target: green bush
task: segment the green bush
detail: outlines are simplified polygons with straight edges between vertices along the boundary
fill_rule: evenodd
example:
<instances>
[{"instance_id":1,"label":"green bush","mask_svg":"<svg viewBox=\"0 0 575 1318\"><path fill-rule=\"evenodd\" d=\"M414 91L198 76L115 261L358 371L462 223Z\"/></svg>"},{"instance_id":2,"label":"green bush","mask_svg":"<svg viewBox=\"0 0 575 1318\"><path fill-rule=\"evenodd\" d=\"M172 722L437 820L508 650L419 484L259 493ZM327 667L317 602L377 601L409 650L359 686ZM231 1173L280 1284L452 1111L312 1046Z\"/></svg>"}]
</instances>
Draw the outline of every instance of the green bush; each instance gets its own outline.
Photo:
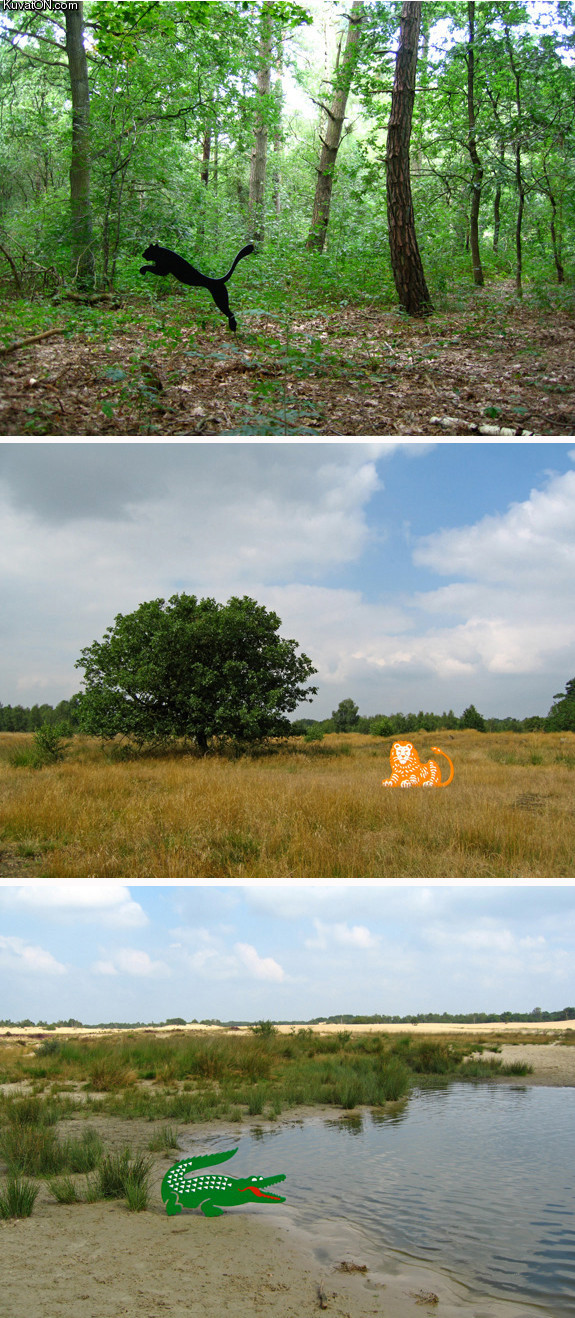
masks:
<instances>
[{"instance_id":1,"label":"green bush","mask_svg":"<svg viewBox=\"0 0 575 1318\"><path fill-rule=\"evenodd\" d=\"M8 1181L5 1194L0 1195L0 1218L4 1219L15 1218L22 1218L31 1216L36 1198L39 1192L39 1187L17 1178L12 1178Z\"/></svg>"},{"instance_id":2,"label":"green bush","mask_svg":"<svg viewBox=\"0 0 575 1318\"><path fill-rule=\"evenodd\" d=\"M78 1195L76 1187L70 1176L63 1178L48 1180L47 1184L50 1191L58 1203L69 1204L80 1201L80 1196Z\"/></svg>"},{"instance_id":3,"label":"green bush","mask_svg":"<svg viewBox=\"0 0 575 1318\"><path fill-rule=\"evenodd\" d=\"M127 1147L123 1152L107 1154L102 1160L98 1173L98 1185L100 1197L106 1199L123 1198L127 1193L127 1185L134 1196L136 1186L145 1187L151 1170L151 1160L142 1154L132 1155L131 1150Z\"/></svg>"}]
</instances>

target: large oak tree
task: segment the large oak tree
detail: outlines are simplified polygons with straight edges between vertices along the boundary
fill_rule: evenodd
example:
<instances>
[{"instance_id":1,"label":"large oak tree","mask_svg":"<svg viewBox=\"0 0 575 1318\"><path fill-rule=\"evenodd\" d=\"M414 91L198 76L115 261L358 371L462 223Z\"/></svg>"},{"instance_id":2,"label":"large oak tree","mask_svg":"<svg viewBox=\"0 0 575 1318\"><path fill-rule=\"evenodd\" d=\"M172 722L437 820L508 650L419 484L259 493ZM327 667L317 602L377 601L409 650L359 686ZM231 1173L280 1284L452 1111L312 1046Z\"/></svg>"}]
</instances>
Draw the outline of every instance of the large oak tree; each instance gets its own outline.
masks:
<instances>
[{"instance_id":1,"label":"large oak tree","mask_svg":"<svg viewBox=\"0 0 575 1318\"><path fill-rule=\"evenodd\" d=\"M85 648L75 666L85 668L85 690L79 696L79 716L84 731L109 739L122 735L141 745L177 738L192 739L203 753L212 739L233 741L241 745L288 734L292 728L286 715L315 694L317 688L303 685L316 670L306 654L297 654L298 642L279 637L280 617L248 597L233 597L224 605L183 593L172 596L167 602L160 598L141 604L132 614L117 615L114 626L107 629L102 641Z\"/></svg>"}]
</instances>

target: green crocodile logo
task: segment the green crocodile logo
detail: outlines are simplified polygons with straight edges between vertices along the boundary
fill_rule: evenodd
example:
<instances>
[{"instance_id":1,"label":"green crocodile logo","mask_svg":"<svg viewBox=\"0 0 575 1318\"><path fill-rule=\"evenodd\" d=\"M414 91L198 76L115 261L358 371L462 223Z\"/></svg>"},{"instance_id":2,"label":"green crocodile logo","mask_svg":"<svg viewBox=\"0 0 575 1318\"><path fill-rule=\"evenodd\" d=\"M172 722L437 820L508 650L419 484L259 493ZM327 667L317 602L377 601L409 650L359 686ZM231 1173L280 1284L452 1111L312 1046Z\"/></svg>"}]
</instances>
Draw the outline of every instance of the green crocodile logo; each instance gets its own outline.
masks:
<instances>
[{"instance_id":1,"label":"green crocodile logo","mask_svg":"<svg viewBox=\"0 0 575 1318\"><path fill-rule=\"evenodd\" d=\"M212 1173L192 1177L189 1173L224 1162L238 1152L237 1148L226 1152L185 1159L177 1162L170 1168L162 1180L161 1194L168 1216L180 1213L183 1207L200 1208L206 1217L222 1216L223 1206L235 1206L250 1202L286 1202L283 1196L264 1193L264 1187L285 1180L285 1175L238 1178Z\"/></svg>"}]
</instances>

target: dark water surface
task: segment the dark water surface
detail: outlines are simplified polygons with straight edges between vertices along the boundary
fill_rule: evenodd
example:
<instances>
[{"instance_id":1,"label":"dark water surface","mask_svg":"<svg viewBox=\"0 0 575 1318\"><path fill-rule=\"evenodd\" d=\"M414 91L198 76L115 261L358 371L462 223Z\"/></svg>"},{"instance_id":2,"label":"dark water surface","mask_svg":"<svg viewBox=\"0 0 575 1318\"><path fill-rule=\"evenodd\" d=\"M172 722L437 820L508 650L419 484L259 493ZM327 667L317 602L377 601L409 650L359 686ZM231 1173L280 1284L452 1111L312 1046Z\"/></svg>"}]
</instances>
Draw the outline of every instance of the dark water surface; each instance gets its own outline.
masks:
<instances>
[{"instance_id":1,"label":"dark water surface","mask_svg":"<svg viewBox=\"0 0 575 1318\"><path fill-rule=\"evenodd\" d=\"M204 1147L229 1148L238 1143L239 1152L225 1170L233 1175L286 1173L286 1183L269 1189L286 1195L285 1209L296 1227L304 1229L317 1249L323 1227L353 1224L356 1246L396 1249L451 1270L473 1287L504 1298L522 1299L547 1306L553 1315L575 1314L575 1089L459 1083L442 1089L417 1091L393 1116L375 1113L330 1120L314 1118L302 1124L293 1122L273 1128L252 1128L250 1135L206 1141Z\"/></svg>"}]
</instances>

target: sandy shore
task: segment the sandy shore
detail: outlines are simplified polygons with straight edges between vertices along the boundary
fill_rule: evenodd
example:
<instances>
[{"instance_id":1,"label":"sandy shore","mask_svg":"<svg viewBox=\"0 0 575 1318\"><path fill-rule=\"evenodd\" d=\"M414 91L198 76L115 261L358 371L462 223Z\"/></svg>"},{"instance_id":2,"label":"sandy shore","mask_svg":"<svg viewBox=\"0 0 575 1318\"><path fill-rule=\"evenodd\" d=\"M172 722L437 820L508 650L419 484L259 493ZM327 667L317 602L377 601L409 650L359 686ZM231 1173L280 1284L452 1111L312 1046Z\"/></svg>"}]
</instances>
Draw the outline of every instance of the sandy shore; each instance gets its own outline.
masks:
<instances>
[{"instance_id":1,"label":"sandy shore","mask_svg":"<svg viewBox=\"0 0 575 1318\"><path fill-rule=\"evenodd\" d=\"M376 1252L349 1225L317 1221L317 1231L328 1245L329 1260L319 1261L308 1240L294 1228L281 1206L276 1210L231 1209L219 1219L206 1219L197 1211L168 1219L159 1200L159 1180L167 1167L163 1164L151 1210L133 1215L120 1202L58 1206L43 1188L32 1218L0 1223L3 1318L70 1318L220 1318L227 1314L239 1318L309 1318L323 1309L334 1318L417 1318L418 1314L439 1314L441 1318L529 1318L529 1314L552 1317L550 1310L471 1291L463 1282L446 1272L391 1250Z\"/></svg>"}]
</instances>

